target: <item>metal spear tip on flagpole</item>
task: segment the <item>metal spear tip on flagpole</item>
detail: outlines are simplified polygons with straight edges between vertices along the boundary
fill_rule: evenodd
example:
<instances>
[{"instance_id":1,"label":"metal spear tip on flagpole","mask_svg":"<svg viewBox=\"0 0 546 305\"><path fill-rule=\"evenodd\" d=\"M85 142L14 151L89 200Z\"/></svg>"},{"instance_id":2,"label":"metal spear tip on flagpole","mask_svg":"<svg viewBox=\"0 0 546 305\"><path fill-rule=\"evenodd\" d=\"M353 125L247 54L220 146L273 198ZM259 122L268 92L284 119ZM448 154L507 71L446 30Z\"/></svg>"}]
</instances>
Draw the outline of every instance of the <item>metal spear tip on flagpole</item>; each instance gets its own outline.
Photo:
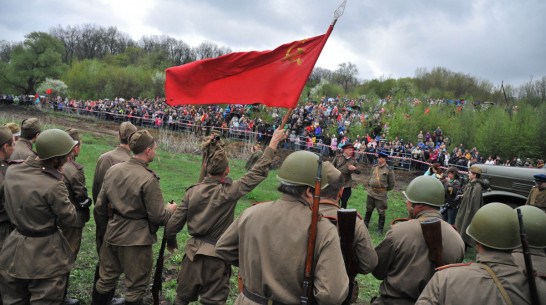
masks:
<instances>
[{"instance_id":1,"label":"metal spear tip on flagpole","mask_svg":"<svg viewBox=\"0 0 546 305\"><path fill-rule=\"evenodd\" d=\"M338 19L343 15L345 8L347 0L344 0L338 7L335 11L334 14L334 18L331 24L333 26L334 26Z\"/></svg>"}]
</instances>

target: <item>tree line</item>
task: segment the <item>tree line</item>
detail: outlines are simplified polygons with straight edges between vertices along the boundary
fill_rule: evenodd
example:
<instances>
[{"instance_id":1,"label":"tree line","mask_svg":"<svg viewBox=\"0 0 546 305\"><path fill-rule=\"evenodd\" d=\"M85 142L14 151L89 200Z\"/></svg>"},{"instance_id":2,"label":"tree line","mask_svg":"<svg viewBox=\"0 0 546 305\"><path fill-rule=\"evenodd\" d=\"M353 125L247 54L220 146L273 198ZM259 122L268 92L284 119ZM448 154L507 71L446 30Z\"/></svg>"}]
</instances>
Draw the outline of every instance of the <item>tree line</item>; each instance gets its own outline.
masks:
<instances>
[{"instance_id":1,"label":"tree line","mask_svg":"<svg viewBox=\"0 0 546 305\"><path fill-rule=\"evenodd\" d=\"M193 48L184 41L163 35L143 36L137 41L113 26L105 27L92 24L57 26L47 32L30 32L22 42L0 41L0 88L3 94L43 94L48 89L53 89L53 94L82 99L93 99L119 97L151 98L164 95L164 70L169 67L176 66L198 60L216 57L232 52L231 49L206 41ZM333 70L317 67L312 71L300 101L317 100L324 96L334 97L339 95L357 100L376 100L390 97L396 100L411 97L423 99L439 98L489 101L509 107L523 103L538 107L546 101L546 75L517 87L508 84L502 86L442 67L436 67L429 71L425 68L417 68L414 77L396 79L388 77L369 80L358 79L358 70L355 64L348 62L339 64L337 69Z\"/></svg>"}]
</instances>

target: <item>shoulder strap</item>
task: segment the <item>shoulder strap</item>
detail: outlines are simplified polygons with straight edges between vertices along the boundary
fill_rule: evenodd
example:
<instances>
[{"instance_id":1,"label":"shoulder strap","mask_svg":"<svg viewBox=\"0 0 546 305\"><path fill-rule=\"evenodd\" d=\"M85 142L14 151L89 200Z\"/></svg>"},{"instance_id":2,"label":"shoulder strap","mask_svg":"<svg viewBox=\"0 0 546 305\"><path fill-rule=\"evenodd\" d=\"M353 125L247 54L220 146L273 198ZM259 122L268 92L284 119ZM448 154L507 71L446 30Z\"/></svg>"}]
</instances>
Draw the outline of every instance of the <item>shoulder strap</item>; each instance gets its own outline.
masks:
<instances>
[{"instance_id":1,"label":"shoulder strap","mask_svg":"<svg viewBox=\"0 0 546 305\"><path fill-rule=\"evenodd\" d=\"M481 263L480 264L489 274L494 281L502 295L507 305L513 305L513 304L504 288L497 277L493 271L488 265Z\"/></svg>"}]
</instances>

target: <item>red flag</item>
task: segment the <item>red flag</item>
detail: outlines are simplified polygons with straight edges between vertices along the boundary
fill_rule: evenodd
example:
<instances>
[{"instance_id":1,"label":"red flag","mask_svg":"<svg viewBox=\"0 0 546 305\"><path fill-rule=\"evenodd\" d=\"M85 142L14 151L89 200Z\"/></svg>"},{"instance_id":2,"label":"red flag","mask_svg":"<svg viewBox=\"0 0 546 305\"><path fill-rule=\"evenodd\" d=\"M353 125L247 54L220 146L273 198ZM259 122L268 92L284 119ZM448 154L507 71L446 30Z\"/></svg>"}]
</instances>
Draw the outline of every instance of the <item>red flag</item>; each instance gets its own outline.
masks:
<instances>
[{"instance_id":1,"label":"red flag","mask_svg":"<svg viewBox=\"0 0 546 305\"><path fill-rule=\"evenodd\" d=\"M165 87L168 105L197 104L245 104L262 103L270 107L277 107L294 108L308 78L333 28L331 25L326 34L282 45L272 51L256 51L232 53L217 58L201 60L184 65L167 69Z\"/></svg>"},{"instance_id":2,"label":"red flag","mask_svg":"<svg viewBox=\"0 0 546 305\"><path fill-rule=\"evenodd\" d=\"M48 89L46 92L46 94L51 94L52 93L52 89Z\"/></svg>"}]
</instances>

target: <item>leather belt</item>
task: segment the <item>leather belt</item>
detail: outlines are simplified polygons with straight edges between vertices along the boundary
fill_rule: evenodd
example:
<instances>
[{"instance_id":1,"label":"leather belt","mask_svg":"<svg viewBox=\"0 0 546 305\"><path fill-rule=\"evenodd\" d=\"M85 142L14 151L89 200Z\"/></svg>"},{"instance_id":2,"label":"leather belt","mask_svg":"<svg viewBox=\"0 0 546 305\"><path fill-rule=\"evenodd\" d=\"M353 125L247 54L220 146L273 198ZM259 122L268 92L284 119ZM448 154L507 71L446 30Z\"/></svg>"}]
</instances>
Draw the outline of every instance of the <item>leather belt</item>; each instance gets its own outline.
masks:
<instances>
[{"instance_id":1,"label":"leather belt","mask_svg":"<svg viewBox=\"0 0 546 305\"><path fill-rule=\"evenodd\" d=\"M372 188L372 190L377 191L387 191L387 188Z\"/></svg>"},{"instance_id":2,"label":"leather belt","mask_svg":"<svg viewBox=\"0 0 546 305\"><path fill-rule=\"evenodd\" d=\"M246 287L243 287L243 293L245 297L252 301L261 305L286 305L283 303L277 302L272 300L253 293L249 291Z\"/></svg>"},{"instance_id":3,"label":"leather belt","mask_svg":"<svg viewBox=\"0 0 546 305\"><path fill-rule=\"evenodd\" d=\"M197 239L201 240L207 243L211 244L215 246L217 242L218 241L214 239L209 237L203 236L191 236Z\"/></svg>"},{"instance_id":4,"label":"leather belt","mask_svg":"<svg viewBox=\"0 0 546 305\"><path fill-rule=\"evenodd\" d=\"M350 179L351 178L351 174L343 174L343 177L346 179Z\"/></svg>"},{"instance_id":5,"label":"leather belt","mask_svg":"<svg viewBox=\"0 0 546 305\"><path fill-rule=\"evenodd\" d=\"M26 237L45 237L54 234L54 233L59 231L58 228L54 227L53 228L49 228L42 231L27 231L23 229L17 228L16 229L20 234Z\"/></svg>"}]
</instances>

